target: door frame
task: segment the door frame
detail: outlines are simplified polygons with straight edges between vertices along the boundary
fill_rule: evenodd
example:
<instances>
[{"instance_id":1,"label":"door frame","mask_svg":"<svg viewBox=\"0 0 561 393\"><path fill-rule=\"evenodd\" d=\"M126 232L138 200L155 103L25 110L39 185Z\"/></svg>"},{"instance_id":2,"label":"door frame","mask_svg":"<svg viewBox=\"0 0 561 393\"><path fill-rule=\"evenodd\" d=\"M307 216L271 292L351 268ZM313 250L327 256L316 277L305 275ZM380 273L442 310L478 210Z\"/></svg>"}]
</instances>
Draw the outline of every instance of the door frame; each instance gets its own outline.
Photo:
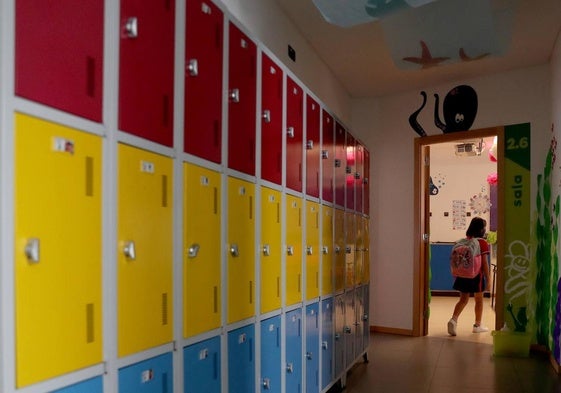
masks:
<instances>
[{"instance_id":1,"label":"door frame","mask_svg":"<svg viewBox=\"0 0 561 393\"><path fill-rule=\"evenodd\" d=\"M430 145L469 139L476 139L497 136L497 170L499 179L504 179L504 126L459 132L415 138L414 149L414 253L413 313L412 336L424 336L428 334L428 325L429 309L428 294L430 290L429 277L430 215L429 185L427 180L430 173ZM496 258L497 268L495 280L495 329L503 325L504 318L503 305L503 294L501 288L503 288L504 257L504 236L497 236L497 254ZM497 233L504 233L504 209L505 199L503 182L499 181L498 186ZM425 233L429 236L424 238Z\"/></svg>"}]
</instances>

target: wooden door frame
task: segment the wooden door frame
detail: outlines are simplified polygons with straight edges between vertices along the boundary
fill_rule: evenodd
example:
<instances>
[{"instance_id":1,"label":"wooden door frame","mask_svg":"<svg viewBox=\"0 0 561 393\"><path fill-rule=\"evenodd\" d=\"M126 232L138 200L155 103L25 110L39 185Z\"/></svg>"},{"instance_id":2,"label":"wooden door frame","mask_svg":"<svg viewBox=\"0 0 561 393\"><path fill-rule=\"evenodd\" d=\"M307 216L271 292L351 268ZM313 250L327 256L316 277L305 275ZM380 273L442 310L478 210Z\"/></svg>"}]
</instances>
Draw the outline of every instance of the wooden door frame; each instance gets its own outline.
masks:
<instances>
[{"instance_id":1,"label":"wooden door frame","mask_svg":"<svg viewBox=\"0 0 561 393\"><path fill-rule=\"evenodd\" d=\"M426 242L423 238L429 227L429 207L426 201L428 193L428 182L423 182L423 175L426 175L425 162L425 149L433 144L452 142L460 140L475 139L497 136L498 143L497 154L497 170L499 179L504 178L504 127L489 128L415 138L414 146L414 252L413 275L414 279L413 288L413 322L412 336L423 336L428 334L428 292L430 288L428 279L429 275L429 260L428 256L430 237ZM504 242L502 235L497 238L497 272L495 280L497 290L495 294L495 329L503 325L504 318L503 305L503 294L501 288L503 288ZM497 233L504 233L504 187L499 180L498 186Z\"/></svg>"}]
</instances>

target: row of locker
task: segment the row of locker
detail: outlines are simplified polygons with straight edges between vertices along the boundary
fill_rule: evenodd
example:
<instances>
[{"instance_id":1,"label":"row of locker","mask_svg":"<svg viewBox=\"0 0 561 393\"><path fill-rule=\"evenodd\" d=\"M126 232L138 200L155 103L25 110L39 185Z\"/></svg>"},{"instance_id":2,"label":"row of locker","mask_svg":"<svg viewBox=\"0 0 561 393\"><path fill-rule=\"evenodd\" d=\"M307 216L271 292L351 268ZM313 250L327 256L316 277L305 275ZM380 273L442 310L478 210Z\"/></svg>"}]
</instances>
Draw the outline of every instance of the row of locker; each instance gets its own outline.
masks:
<instances>
[{"instance_id":1,"label":"row of locker","mask_svg":"<svg viewBox=\"0 0 561 393\"><path fill-rule=\"evenodd\" d=\"M222 164L223 106L227 106L227 167L252 176L259 175L263 179L291 189L368 215L368 181L369 153L359 141L275 62L273 58L265 53L210 0L187 0L185 44L184 151L214 163ZM94 0L83 6L71 0L62 0L51 6L39 1L16 0L15 92L17 96L53 107L98 122L102 122L102 103L104 12L104 0ZM132 0L120 0L118 129L165 146L173 146L175 0L149 3ZM260 118L261 146L256 150L257 118ZM256 151L260 153L260 174L256 174ZM227 69L228 89L224 88L223 69ZM287 165L283 174L283 159Z\"/></svg>"},{"instance_id":2,"label":"row of locker","mask_svg":"<svg viewBox=\"0 0 561 393\"><path fill-rule=\"evenodd\" d=\"M274 315L255 324L246 325L227 332L224 336L214 336L187 346L183 350L183 393L222 393L222 386L227 383L229 393L245 393L256 392L256 382L259 391L272 393L291 392L319 393L328 389L361 355L366 359L369 340L368 311L369 286L361 286L343 294L288 311L282 315ZM173 391L173 369L171 352L119 369L119 393L165 393ZM103 393L102 377L97 377L57 391L55 393ZM225 339L226 354L222 349L221 339ZM260 334L259 349L256 343L256 334ZM227 367L227 373L222 372L223 367Z\"/></svg>"},{"instance_id":3,"label":"row of locker","mask_svg":"<svg viewBox=\"0 0 561 393\"><path fill-rule=\"evenodd\" d=\"M190 337L261 314L349 289L368 282L368 217L262 186L189 163L183 163L183 276L184 338ZM15 113L15 250L16 364L17 387L24 386L101 362L102 195L102 138L25 114ZM117 247L116 263L118 356L123 357L172 341L173 251L173 159L119 142L117 147L116 200ZM227 319L222 319L222 261L226 253ZM260 278L255 275L256 257L260 262ZM260 301L260 310L256 311L256 301ZM256 233L261 245L256 247ZM216 245L228 245L228 250Z\"/></svg>"}]
</instances>

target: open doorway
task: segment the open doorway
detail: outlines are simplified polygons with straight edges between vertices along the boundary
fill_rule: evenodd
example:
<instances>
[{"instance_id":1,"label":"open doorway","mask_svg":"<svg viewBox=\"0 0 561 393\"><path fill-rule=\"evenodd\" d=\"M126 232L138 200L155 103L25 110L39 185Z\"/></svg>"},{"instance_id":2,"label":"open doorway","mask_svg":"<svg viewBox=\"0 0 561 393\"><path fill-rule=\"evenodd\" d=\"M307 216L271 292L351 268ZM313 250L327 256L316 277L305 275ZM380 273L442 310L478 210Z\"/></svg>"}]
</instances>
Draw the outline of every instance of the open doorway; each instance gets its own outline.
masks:
<instances>
[{"instance_id":1,"label":"open doorway","mask_svg":"<svg viewBox=\"0 0 561 393\"><path fill-rule=\"evenodd\" d=\"M441 322L449 319L454 305L457 300L456 293L451 287L453 283L447 261L447 247L451 249L453 242L463 236L471 218L476 215L481 216L488 221L487 229L500 234L503 220L500 191L495 189L495 195L490 195L491 188L486 185L488 175L497 174L499 178L502 171L501 157L496 156L497 162L487 166L482 164L485 160L489 161L488 152L496 139L498 155L504 138L503 127L418 138L415 142L415 154L417 169L415 177L415 189L417 197L415 203L417 238L420 242L416 247L416 279L413 335L441 334L446 332L445 323L440 326ZM494 329L502 318L499 294L492 290L485 301L484 318L490 329ZM479 164L472 177L479 179L479 187L476 180L463 188L462 182L451 178L453 171L469 171L475 156ZM491 277L498 281L497 273L502 263L497 257L499 245L495 244L493 249ZM473 298L461 316L465 326L471 326L473 315ZM443 169L446 164L443 160L456 160L448 162L456 167ZM443 197L440 203L436 203L436 197L440 192ZM491 200L495 198L494 212L490 210ZM433 258L433 266L431 266L431 254Z\"/></svg>"}]
</instances>

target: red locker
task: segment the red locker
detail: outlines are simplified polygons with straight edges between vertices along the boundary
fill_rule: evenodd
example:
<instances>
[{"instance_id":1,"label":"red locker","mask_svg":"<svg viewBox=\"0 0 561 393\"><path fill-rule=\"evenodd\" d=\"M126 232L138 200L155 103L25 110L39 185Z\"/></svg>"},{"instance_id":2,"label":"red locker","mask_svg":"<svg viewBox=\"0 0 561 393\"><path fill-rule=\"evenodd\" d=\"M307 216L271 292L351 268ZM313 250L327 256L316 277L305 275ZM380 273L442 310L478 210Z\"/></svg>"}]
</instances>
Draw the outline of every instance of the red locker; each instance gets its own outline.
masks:
<instances>
[{"instance_id":1,"label":"red locker","mask_svg":"<svg viewBox=\"0 0 561 393\"><path fill-rule=\"evenodd\" d=\"M356 146L355 155L356 159L354 175L355 203L355 210L358 212L363 212L363 176L364 168L363 170L364 162L364 146L357 141Z\"/></svg>"},{"instance_id":2,"label":"red locker","mask_svg":"<svg viewBox=\"0 0 561 393\"><path fill-rule=\"evenodd\" d=\"M187 0L186 8L185 77L185 84L184 151L216 163L221 163L222 98L223 38L223 12L209 0Z\"/></svg>"},{"instance_id":3,"label":"red locker","mask_svg":"<svg viewBox=\"0 0 561 393\"><path fill-rule=\"evenodd\" d=\"M289 77L287 78L286 107L286 123L287 127L286 152L286 186L293 190L302 192L302 178L303 130L303 89L294 81Z\"/></svg>"},{"instance_id":4,"label":"red locker","mask_svg":"<svg viewBox=\"0 0 561 393\"><path fill-rule=\"evenodd\" d=\"M346 182L345 186L346 194L345 205L346 209L351 210L355 210L355 190L356 154L356 141L354 137L347 131L346 140L346 158L347 162L345 170L346 176Z\"/></svg>"},{"instance_id":5,"label":"red locker","mask_svg":"<svg viewBox=\"0 0 561 393\"><path fill-rule=\"evenodd\" d=\"M119 129L143 138L168 146L173 145L173 86L174 64L174 0L157 1L121 0L121 24L119 74Z\"/></svg>"},{"instance_id":6,"label":"red locker","mask_svg":"<svg viewBox=\"0 0 561 393\"><path fill-rule=\"evenodd\" d=\"M363 181L363 213L367 215L371 214L370 213L369 194L370 186L369 188L370 176L370 156L369 152L365 147L364 152L364 167L363 172L364 170Z\"/></svg>"},{"instance_id":7,"label":"red locker","mask_svg":"<svg viewBox=\"0 0 561 393\"><path fill-rule=\"evenodd\" d=\"M319 164L320 166L320 108L317 102L311 97L307 95L306 102L306 185L306 192L308 196L319 197L320 177Z\"/></svg>"},{"instance_id":8,"label":"red locker","mask_svg":"<svg viewBox=\"0 0 561 393\"><path fill-rule=\"evenodd\" d=\"M261 178L275 183L281 185L282 181L282 121L283 99L283 73L280 67L273 62L267 55L262 54L262 96L261 137L261 165L262 169Z\"/></svg>"},{"instance_id":9,"label":"red locker","mask_svg":"<svg viewBox=\"0 0 561 393\"><path fill-rule=\"evenodd\" d=\"M334 162L335 172L334 176L335 186L335 203L340 206L345 206L345 196L346 164L346 150L345 148L346 132L345 128L338 122L335 123L335 158Z\"/></svg>"},{"instance_id":10,"label":"red locker","mask_svg":"<svg viewBox=\"0 0 561 393\"><path fill-rule=\"evenodd\" d=\"M104 1L100 0L83 2L72 0L60 0L55 2L20 0L16 2L15 79L15 93L19 96L98 122L102 122L103 42Z\"/></svg>"},{"instance_id":11,"label":"red locker","mask_svg":"<svg viewBox=\"0 0 561 393\"><path fill-rule=\"evenodd\" d=\"M321 154L322 170L322 200L329 202L333 202L334 192L334 119L327 111L323 110L322 113L322 139L323 137Z\"/></svg>"},{"instance_id":12,"label":"red locker","mask_svg":"<svg viewBox=\"0 0 561 393\"><path fill-rule=\"evenodd\" d=\"M229 88L228 95L229 99L228 136L228 167L250 175L255 175L256 102L256 59L257 51L256 44L249 39L243 32L232 23L229 24Z\"/></svg>"}]
</instances>

